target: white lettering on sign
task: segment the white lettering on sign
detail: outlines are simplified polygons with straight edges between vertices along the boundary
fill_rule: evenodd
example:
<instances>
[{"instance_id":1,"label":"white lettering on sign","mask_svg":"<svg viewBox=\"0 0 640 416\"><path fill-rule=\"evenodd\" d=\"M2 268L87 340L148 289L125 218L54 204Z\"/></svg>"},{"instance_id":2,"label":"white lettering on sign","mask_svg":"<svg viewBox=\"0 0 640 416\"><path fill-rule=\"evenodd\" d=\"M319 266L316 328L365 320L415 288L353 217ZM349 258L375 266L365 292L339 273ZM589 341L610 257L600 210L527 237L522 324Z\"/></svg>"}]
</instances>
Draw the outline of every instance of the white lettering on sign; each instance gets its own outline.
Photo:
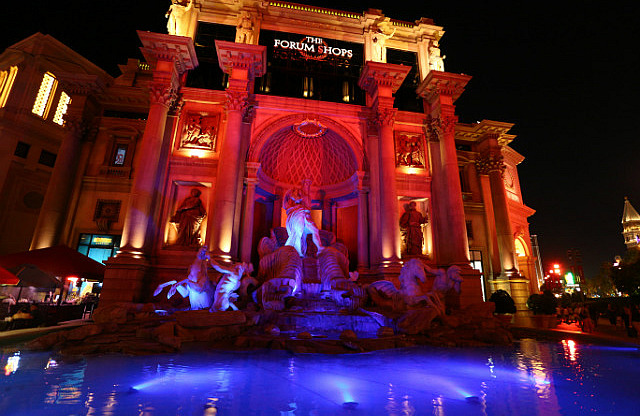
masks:
<instances>
[{"instance_id":1,"label":"white lettering on sign","mask_svg":"<svg viewBox=\"0 0 640 416\"><path fill-rule=\"evenodd\" d=\"M304 59L323 60L329 56L345 57L349 59L353 57L353 50L349 49L331 47L327 45L323 38L313 37L308 36L299 41L300 42L277 39L274 40L274 48L296 50L300 52Z\"/></svg>"}]
</instances>

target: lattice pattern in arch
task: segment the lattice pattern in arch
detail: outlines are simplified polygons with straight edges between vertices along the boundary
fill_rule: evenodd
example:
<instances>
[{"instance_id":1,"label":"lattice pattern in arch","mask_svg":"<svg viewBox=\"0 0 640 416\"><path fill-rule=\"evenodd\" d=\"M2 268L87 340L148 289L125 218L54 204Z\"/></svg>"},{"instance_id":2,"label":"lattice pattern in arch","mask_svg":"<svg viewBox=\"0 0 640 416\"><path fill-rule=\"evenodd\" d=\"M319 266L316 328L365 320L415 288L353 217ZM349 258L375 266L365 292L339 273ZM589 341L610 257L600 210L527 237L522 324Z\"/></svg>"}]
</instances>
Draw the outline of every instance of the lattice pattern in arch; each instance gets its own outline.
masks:
<instances>
[{"instance_id":1,"label":"lattice pattern in arch","mask_svg":"<svg viewBox=\"0 0 640 416\"><path fill-rule=\"evenodd\" d=\"M353 153L343 138L331 130L327 130L325 134L315 137L302 137L292 126L283 129L272 136L261 151L260 157L262 172L274 180L293 185L298 185L304 179L311 179L314 186L323 186L340 183L348 179L355 173L357 166Z\"/></svg>"}]
</instances>

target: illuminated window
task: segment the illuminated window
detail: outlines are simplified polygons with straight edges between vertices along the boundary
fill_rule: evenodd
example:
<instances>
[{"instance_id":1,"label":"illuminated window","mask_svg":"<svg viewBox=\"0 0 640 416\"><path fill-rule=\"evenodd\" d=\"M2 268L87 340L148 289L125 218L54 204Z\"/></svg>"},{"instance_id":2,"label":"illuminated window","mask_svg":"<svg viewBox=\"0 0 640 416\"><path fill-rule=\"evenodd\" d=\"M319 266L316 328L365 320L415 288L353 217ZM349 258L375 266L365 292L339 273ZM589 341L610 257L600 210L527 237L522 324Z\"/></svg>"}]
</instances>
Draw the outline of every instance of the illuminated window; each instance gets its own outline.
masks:
<instances>
[{"instance_id":1,"label":"illuminated window","mask_svg":"<svg viewBox=\"0 0 640 416\"><path fill-rule=\"evenodd\" d=\"M12 66L9 70L0 71L0 108L5 107L10 92L12 88L18 69L16 66Z\"/></svg>"},{"instance_id":2,"label":"illuminated window","mask_svg":"<svg viewBox=\"0 0 640 416\"><path fill-rule=\"evenodd\" d=\"M303 97L308 98L309 98L313 97L314 89L314 84L313 79L314 78L305 76L303 79Z\"/></svg>"},{"instance_id":3,"label":"illuminated window","mask_svg":"<svg viewBox=\"0 0 640 416\"><path fill-rule=\"evenodd\" d=\"M54 117L53 118L53 122L62 126L64 122L63 117L67 112L68 106L71 101L71 97L63 91L60 96Z\"/></svg>"},{"instance_id":4,"label":"illuminated window","mask_svg":"<svg viewBox=\"0 0 640 416\"><path fill-rule=\"evenodd\" d=\"M481 273L483 273L482 254L482 252L478 250L471 250L469 251L470 255L470 263L472 268L479 271Z\"/></svg>"},{"instance_id":5,"label":"illuminated window","mask_svg":"<svg viewBox=\"0 0 640 416\"><path fill-rule=\"evenodd\" d=\"M51 103L57 83L57 81L54 75L48 72L44 74L33 108L31 112L43 118L46 118L51 105Z\"/></svg>"},{"instance_id":6,"label":"illuminated window","mask_svg":"<svg viewBox=\"0 0 640 416\"><path fill-rule=\"evenodd\" d=\"M115 149L112 161L112 165L115 166L123 166L125 163L128 145L124 144L117 144L115 148Z\"/></svg>"},{"instance_id":7,"label":"illuminated window","mask_svg":"<svg viewBox=\"0 0 640 416\"><path fill-rule=\"evenodd\" d=\"M116 255L119 249L121 236L117 235L91 234L80 234L77 251L99 262L105 262L107 259Z\"/></svg>"}]
</instances>

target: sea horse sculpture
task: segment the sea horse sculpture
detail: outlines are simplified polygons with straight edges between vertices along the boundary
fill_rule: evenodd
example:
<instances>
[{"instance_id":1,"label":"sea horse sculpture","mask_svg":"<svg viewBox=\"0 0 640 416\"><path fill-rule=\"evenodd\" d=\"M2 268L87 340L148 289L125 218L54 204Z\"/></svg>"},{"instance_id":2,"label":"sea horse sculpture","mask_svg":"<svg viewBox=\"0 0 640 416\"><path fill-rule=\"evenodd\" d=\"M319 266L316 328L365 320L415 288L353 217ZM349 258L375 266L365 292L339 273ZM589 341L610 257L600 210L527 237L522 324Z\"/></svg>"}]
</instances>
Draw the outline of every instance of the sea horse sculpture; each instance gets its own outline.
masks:
<instances>
[{"instance_id":1,"label":"sea horse sculpture","mask_svg":"<svg viewBox=\"0 0 640 416\"><path fill-rule=\"evenodd\" d=\"M156 289L153 295L156 296L162 291L164 287L171 286L167 294L167 299L171 298L177 292L184 298L188 297L190 302L190 309L194 310L208 308L211 306L214 296L215 287L213 282L209 278L207 271L208 266L212 261L207 251L207 246L203 246L199 250L196 258L189 268L189 273L187 277L179 282L172 280L159 285Z\"/></svg>"},{"instance_id":2,"label":"sea horse sculpture","mask_svg":"<svg viewBox=\"0 0 640 416\"><path fill-rule=\"evenodd\" d=\"M367 292L375 304L381 307L399 311L412 308L429 306L445 312L443 301L446 292L451 289L459 291L461 279L459 266L451 266L449 270L428 268L418 259L413 258L407 261L404 265L399 275L400 285L399 289L390 281L385 280L374 282L367 287ZM423 293L418 282L426 283L426 277L425 270L434 275L435 277L431 292Z\"/></svg>"}]
</instances>

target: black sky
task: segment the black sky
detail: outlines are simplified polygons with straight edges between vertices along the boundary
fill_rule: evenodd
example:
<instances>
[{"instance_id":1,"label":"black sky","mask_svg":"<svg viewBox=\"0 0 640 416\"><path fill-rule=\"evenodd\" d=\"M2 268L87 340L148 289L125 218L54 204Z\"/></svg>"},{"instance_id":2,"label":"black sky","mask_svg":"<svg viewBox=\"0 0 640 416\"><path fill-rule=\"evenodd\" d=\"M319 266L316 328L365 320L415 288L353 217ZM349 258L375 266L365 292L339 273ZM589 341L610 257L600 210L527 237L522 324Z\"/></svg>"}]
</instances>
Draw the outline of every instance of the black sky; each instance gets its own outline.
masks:
<instances>
[{"instance_id":1,"label":"black sky","mask_svg":"<svg viewBox=\"0 0 640 416\"><path fill-rule=\"evenodd\" d=\"M636 127L640 112L639 49L638 6L636 2L567 1L549 2L462 2L446 1L432 2L336 1L307 1L301 3L358 12L371 8L381 9L388 17L409 21L425 17L431 18L447 32L440 43L447 71L470 74L474 77L457 103L457 113L463 123L487 119L515 123L512 133L518 135L511 146L526 157L519 170L524 202L537 211L530 219L530 232L539 236L544 265L559 261L564 264L566 249L582 250L587 277L594 276L600 263L625 252L620 224L625 195L640 210L640 184L636 175L640 144ZM53 36L113 75L118 75L117 64L124 64L129 57L141 58L136 29L165 32L165 14L170 0L61 1L56 3L40 1L6 3L0 16L0 51L38 31Z\"/></svg>"}]
</instances>

